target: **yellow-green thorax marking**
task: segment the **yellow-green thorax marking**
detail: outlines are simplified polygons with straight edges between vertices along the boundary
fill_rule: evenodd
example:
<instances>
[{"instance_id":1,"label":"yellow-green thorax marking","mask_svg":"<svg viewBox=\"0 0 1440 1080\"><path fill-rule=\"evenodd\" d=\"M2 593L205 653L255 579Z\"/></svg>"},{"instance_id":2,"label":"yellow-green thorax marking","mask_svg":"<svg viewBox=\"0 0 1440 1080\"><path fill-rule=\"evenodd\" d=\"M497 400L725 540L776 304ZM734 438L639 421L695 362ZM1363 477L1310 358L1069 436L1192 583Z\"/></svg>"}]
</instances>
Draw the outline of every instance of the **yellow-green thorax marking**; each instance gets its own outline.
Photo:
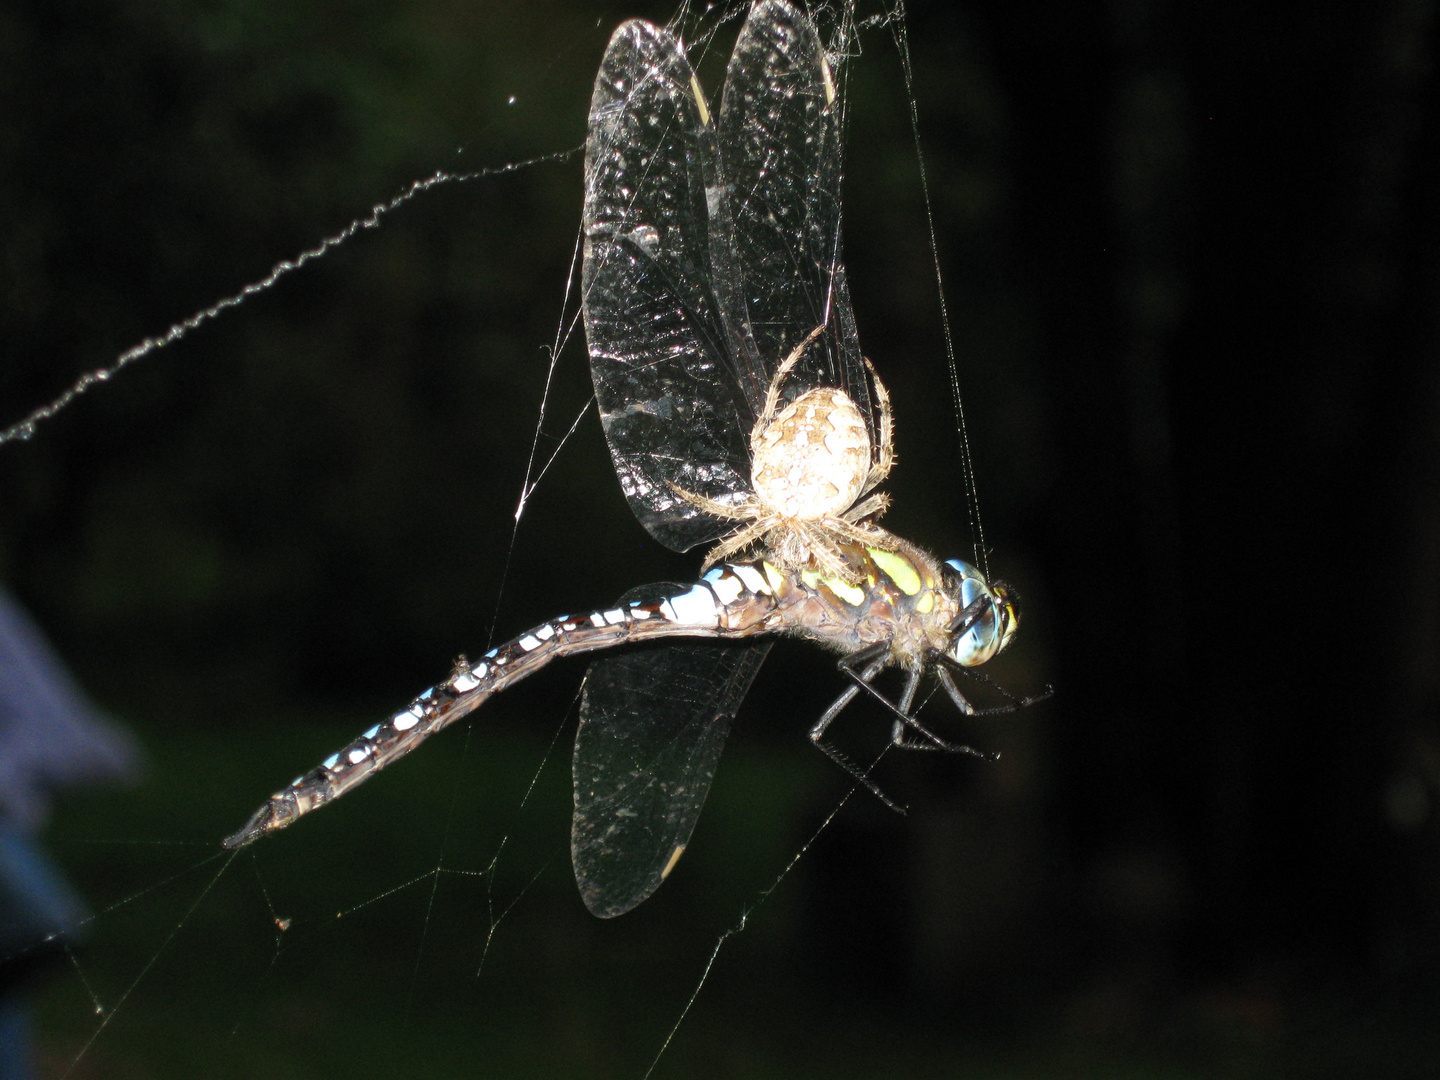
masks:
<instances>
[{"instance_id":1,"label":"yellow-green thorax marking","mask_svg":"<svg viewBox=\"0 0 1440 1080\"><path fill-rule=\"evenodd\" d=\"M924 665L927 656L945 652L967 667L982 663L1006 647L1018 623L1014 603L1003 586L990 586L979 572L963 563L942 563L917 546L891 537L892 547L840 545L838 550L846 560L849 580L813 564L788 575L767 558L758 562L776 605L765 619L766 629L788 631L847 654L881 642L889 642L892 661L911 670ZM979 597L990 598L968 632L952 638L960 614Z\"/></svg>"}]
</instances>

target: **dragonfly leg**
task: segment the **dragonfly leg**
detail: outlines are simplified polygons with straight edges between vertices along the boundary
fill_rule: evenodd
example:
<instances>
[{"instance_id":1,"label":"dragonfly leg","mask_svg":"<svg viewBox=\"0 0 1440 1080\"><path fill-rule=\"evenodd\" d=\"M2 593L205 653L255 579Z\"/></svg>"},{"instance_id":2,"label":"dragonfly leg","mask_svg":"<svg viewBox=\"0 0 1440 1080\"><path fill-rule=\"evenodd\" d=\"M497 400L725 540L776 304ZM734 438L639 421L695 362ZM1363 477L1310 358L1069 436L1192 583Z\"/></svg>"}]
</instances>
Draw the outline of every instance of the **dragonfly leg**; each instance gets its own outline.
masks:
<instances>
[{"instance_id":1,"label":"dragonfly leg","mask_svg":"<svg viewBox=\"0 0 1440 1080\"><path fill-rule=\"evenodd\" d=\"M984 752L963 744L952 743L942 739L910 714L921 676L920 670L910 672L899 703L892 702L872 685L872 681L887 664L889 643L880 642L840 659L837 666L852 680L851 684L831 705L811 729L810 738L817 747L891 809L902 812L903 808L888 796L852 761L825 739L826 732L835 719L862 690L879 702L894 716L891 737L892 745L905 749L965 754L988 760L998 760L998 754ZM906 739L907 729L918 735L920 739Z\"/></svg>"},{"instance_id":2,"label":"dragonfly leg","mask_svg":"<svg viewBox=\"0 0 1440 1080\"><path fill-rule=\"evenodd\" d=\"M920 676L920 672L912 672L902 695L902 703L897 705L882 694L870 681L884 665L884 653L888 648L888 643L879 643L841 660L838 665L855 683L851 690L863 690L893 714L892 743L898 747L910 750L928 750L969 755L995 761L999 755L978 750L968 745L949 742L941 738L920 722L909 711ZM860 666L879 649L882 656L860 671ZM903 736L907 729L921 738L909 741ZM901 733L898 739L894 734L896 728Z\"/></svg>"},{"instance_id":3,"label":"dragonfly leg","mask_svg":"<svg viewBox=\"0 0 1440 1080\"><path fill-rule=\"evenodd\" d=\"M909 716L920 681L921 671L917 669L909 671L898 705L900 713ZM892 721L892 743L897 746L901 746L905 744L904 734L907 726L898 717Z\"/></svg>"},{"instance_id":4,"label":"dragonfly leg","mask_svg":"<svg viewBox=\"0 0 1440 1080\"><path fill-rule=\"evenodd\" d=\"M936 666L941 682L947 693L962 713L968 716L984 716L1009 714L1047 699L1053 695L1053 688L1048 686L1039 694L1020 697L983 674L960 664L951 657L937 652L932 659ZM975 708L960 690L952 673L957 673L991 688L1006 699L1005 704L984 708Z\"/></svg>"},{"instance_id":5,"label":"dragonfly leg","mask_svg":"<svg viewBox=\"0 0 1440 1080\"><path fill-rule=\"evenodd\" d=\"M898 706L898 712L909 718L903 721L897 716L892 725L892 744L900 748L910 750L963 753L991 760L998 759L999 754L982 752L966 745L952 744L940 739L914 719L911 709L924 669L915 669L910 672ZM924 739L907 738L907 729L913 727ZM960 710L968 715L973 711L966 701ZM958 704L963 698L956 699Z\"/></svg>"},{"instance_id":6,"label":"dragonfly leg","mask_svg":"<svg viewBox=\"0 0 1440 1080\"><path fill-rule=\"evenodd\" d=\"M810 740L835 763L880 800L887 808L904 815L905 808L886 795L870 777L841 751L824 738L828 728L839 714L856 696L862 687L873 691L868 682L884 668L887 659L888 643L881 642L844 658L840 662L840 668L854 679L854 684L846 688L827 709L810 731Z\"/></svg>"},{"instance_id":7,"label":"dragonfly leg","mask_svg":"<svg viewBox=\"0 0 1440 1080\"><path fill-rule=\"evenodd\" d=\"M959 613L949 626L947 635L952 641L969 630L990 607L992 603L988 597L981 596L976 598Z\"/></svg>"},{"instance_id":8,"label":"dragonfly leg","mask_svg":"<svg viewBox=\"0 0 1440 1080\"><path fill-rule=\"evenodd\" d=\"M923 670L916 668L907 677L900 698L896 719L890 725L890 742L904 750L937 750L948 753L969 753L983 757L992 757L967 746L957 746L939 739L915 719L910 710L914 703L914 695L919 688ZM907 737L905 732L913 726L924 737L924 741ZM907 720L901 720L899 716L905 716Z\"/></svg>"}]
</instances>

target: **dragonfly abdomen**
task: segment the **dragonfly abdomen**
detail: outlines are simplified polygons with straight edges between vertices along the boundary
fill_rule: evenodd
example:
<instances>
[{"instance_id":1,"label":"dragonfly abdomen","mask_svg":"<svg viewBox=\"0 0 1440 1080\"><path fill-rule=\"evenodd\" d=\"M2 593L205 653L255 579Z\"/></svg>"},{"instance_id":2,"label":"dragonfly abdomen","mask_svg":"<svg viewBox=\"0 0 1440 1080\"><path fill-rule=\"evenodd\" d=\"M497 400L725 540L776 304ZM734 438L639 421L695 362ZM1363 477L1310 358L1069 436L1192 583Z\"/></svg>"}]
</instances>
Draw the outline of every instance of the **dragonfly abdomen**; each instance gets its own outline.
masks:
<instances>
[{"instance_id":1,"label":"dragonfly abdomen","mask_svg":"<svg viewBox=\"0 0 1440 1080\"><path fill-rule=\"evenodd\" d=\"M376 726L274 795L253 815L243 828L223 841L226 848L240 847L335 799L418 746L425 739L467 715L494 694L540 670L551 661L564 656L666 637L744 637L780 629L771 618L777 606L773 588L765 575L751 565L728 565L714 568L701 581L658 600L632 602L582 615L565 616L546 622L493 649L473 663L461 658L447 680L426 690L401 711Z\"/></svg>"}]
</instances>

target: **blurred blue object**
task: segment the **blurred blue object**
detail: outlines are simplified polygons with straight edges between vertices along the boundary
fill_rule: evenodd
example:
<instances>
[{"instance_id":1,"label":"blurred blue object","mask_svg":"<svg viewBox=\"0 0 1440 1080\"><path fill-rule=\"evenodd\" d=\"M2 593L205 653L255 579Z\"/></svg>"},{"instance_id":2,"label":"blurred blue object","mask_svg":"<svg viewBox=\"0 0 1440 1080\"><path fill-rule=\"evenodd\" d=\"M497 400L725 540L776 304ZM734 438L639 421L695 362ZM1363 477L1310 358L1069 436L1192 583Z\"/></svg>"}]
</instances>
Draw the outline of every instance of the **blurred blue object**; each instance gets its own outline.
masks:
<instances>
[{"instance_id":1,"label":"blurred blue object","mask_svg":"<svg viewBox=\"0 0 1440 1080\"><path fill-rule=\"evenodd\" d=\"M0 591L0 819L34 830L48 819L50 794L58 788L122 782L135 778L141 755L132 737L101 713L85 696L29 616L6 594Z\"/></svg>"},{"instance_id":2,"label":"blurred blue object","mask_svg":"<svg viewBox=\"0 0 1440 1080\"><path fill-rule=\"evenodd\" d=\"M29 616L9 597L0 591L0 1080L26 1080L33 1075L29 1045L29 1020L22 991L58 955L86 918L85 905L44 851L36 833L49 817L51 795L61 788L131 781L139 771L140 753L134 738L96 709L79 688Z\"/></svg>"}]
</instances>

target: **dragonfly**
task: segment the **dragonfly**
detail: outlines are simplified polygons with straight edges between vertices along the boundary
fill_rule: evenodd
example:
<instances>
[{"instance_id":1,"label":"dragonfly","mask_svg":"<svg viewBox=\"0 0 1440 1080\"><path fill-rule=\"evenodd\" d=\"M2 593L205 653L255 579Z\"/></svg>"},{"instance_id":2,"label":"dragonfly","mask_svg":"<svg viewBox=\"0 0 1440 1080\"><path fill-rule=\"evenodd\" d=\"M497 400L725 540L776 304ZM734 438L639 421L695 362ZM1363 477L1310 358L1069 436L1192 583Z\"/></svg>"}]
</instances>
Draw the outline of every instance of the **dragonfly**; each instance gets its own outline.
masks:
<instances>
[{"instance_id":1,"label":"dragonfly","mask_svg":"<svg viewBox=\"0 0 1440 1080\"><path fill-rule=\"evenodd\" d=\"M1014 593L965 561L941 561L876 524L890 499L878 489L893 465L893 422L888 394L860 347L840 250L842 103L818 30L809 16L786 0L756 0L729 59L719 110L712 113L680 40L667 29L636 19L615 30L600 65L591 102L584 171L582 303L593 385L604 432L628 506L653 538L678 552L710 544L699 582L642 586L609 608L552 619L471 660L458 659L448 678L271 797L224 846L238 848L339 797L509 686L563 656L630 645L593 661L583 684L573 759L572 863L583 902L598 917L616 917L647 899L669 875L688 845L736 712L777 636L801 637L837 653L847 685L809 730L810 739L858 782L895 807L863 769L826 739L831 723L860 694L877 701L891 719L891 744L905 748L991 756L941 738L914 715L921 680L932 676L964 715L1011 711L1039 699L1005 693L1003 705L978 708L961 691L961 682L1011 643L1019 621ZM873 684L891 666L905 673L894 700Z\"/></svg>"}]
</instances>

